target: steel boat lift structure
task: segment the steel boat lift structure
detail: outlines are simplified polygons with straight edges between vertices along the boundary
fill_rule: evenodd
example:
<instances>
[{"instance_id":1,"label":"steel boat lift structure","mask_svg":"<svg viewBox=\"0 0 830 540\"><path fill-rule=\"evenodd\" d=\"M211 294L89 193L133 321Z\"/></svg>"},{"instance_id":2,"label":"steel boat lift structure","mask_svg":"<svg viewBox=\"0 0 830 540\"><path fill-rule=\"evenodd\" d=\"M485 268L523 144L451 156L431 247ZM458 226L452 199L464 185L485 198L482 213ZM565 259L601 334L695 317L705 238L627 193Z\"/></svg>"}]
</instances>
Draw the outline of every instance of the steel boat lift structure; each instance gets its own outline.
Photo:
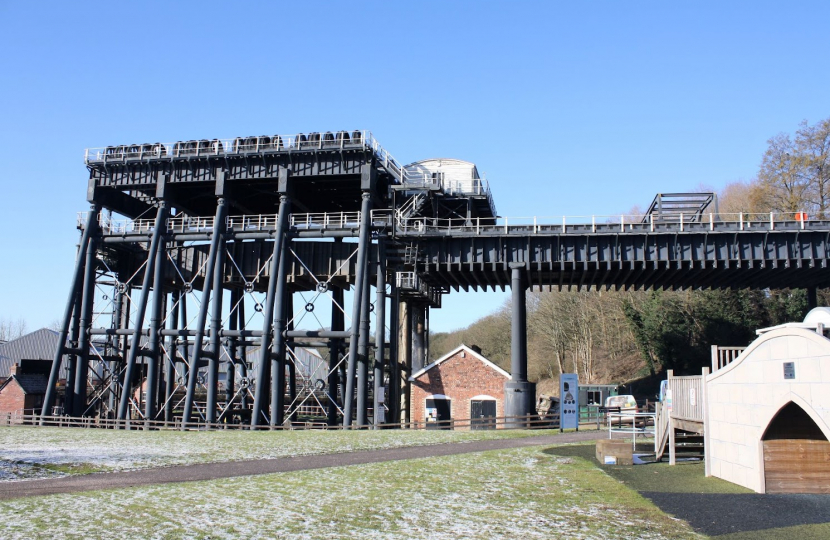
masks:
<instances>
[{"instance_id":1,"label":"steel boat lift structure","mask_svg":"<svg viewBox=\"0 0 830 540\"><path fill-rule=\"evenodd\" d=\"M81 241L41 417L46 424L53 415L94 416L152 427L173 424L183 427L240 423L254 428L313 422L349 427L409 421L407 377L428 363L429 308L439 308L442 296L453 290L512 289L511 380L505 385L505 413L516 427L532 412L536 389L527 380L525 291L529 288L560 290L564 288L806 288L814 305L816 288L830 286L830 221L806 217L806 213L719 215L712 197L689 194L661 194L643 216L577 219L498 218L489 186L472 163L451 159L430 159L402 166L365 130L116 146L86 150L89 211L78 217ZM323 361L303 362L302 348L325 352Z\"/></svg>"},{"instance_id":2,"label":"steel boat lift structure","mask_svg":"<svg viewBox=\"0 0 830 540\"><path fill-rule=\"evenodd\" d=\"M386 304L391 301L390 334L412 345L402 356L420 367L426 358L428 307L440 307L440 296L448 290L418 281L415 271L417 247L394 237L394 221L418 217L474 219L486 224L496 221L490 190L472 166L468 181L445 187L443 175L418 165L405 169L366 131L316 133L119 146L86 150L90 210L79 218L80 250L58 342L67 344L56 351L43 412L133 420L191 423L249 422L251 426L280 426L315 408L327 424L362 425L401 420L401 385L412 365L399 366L400 342L386 343ZM295 346L326 347L329 357L325 371L297 373ZM294 329L294 322L322 301L331 302L331 318L316 331ZM68 370L61 408L56 409L59 371L63 362ZM295 313L292 300L297 292L310 293L311 299ZM376 317L374 344L370 338L370 310ZM351 290L351 314L345 312L344 295ZM371 302L370 285L375 284L375 302Z\"/></svg>"}]
</instances>

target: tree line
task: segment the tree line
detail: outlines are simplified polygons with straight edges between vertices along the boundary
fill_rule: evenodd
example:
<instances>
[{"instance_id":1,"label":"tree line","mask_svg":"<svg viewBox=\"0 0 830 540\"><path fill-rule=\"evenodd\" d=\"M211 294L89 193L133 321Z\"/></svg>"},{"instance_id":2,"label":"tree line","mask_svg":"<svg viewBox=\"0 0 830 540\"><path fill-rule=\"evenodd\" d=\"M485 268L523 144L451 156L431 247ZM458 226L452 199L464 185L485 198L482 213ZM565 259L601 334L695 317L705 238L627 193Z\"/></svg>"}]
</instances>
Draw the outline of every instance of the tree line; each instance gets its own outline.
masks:
<instances>
[{"instance_id":1,"label":"tree line","mask_svg":"<svg viewBox=\"0 0 830 540\"><path fill-rule=\"evenodd\" d=\"M554 380L563 372L578 373L581 381L588 383L620 383L672 369L679 374L699 374L702 367L710 365L710 345L743 346L754 340L756 328L801 320L809 309L805 290L785 290L596 291L592 289L555 292L528 292L528 369L531 380L541 381ZM780 134L770 139L755 178L750 181L729 183L717 195L719 213L804 213L824 219L830 211L830 122L829 118L813 124L803 121L794 134ZM430 338L431 359L438 358L461 343L478 345L487 358L506 369L510 369L510 301L497 311L458 331L432 334ZM819 305L829 305L830 293L819 290Z\"/></svg>"}]
</instances>

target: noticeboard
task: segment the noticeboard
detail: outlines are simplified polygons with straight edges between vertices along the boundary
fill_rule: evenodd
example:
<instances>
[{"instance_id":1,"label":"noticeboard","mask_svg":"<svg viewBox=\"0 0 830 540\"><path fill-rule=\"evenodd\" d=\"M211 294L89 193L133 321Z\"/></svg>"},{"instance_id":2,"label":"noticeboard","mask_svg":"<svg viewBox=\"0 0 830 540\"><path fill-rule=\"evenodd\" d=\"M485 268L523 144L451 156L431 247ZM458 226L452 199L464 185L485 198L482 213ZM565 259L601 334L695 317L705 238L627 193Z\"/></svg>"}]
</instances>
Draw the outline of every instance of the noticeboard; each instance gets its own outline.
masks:
<instances>
[{"instance_id":1,"label":"noticeboard","mask_svg":"<svg viewBox=\"0 0 830 540\"><path fill-rule=\"evenodd\" d=\"M578 399L579 393L578 374L560 374L560 430L567 429L578 429L579 417L579 404Z\"/></svg>"}]
</instances>

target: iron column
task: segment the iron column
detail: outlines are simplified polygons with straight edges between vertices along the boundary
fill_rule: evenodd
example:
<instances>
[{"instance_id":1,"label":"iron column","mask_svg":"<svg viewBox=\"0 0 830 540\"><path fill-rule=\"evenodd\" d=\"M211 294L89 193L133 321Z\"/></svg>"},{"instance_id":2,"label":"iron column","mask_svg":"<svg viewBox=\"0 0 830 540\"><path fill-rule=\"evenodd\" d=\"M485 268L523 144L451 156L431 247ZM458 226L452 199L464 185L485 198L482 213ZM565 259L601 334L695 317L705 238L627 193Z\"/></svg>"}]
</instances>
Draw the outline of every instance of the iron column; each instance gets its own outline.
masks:
<instances>
[{"instance_id":1,"label":"iron column","mask_svg":"<svg viewBox=\"0 0 830 540\"><path fill-rule=\"evenodd\" d=\"M225 245L224 236L226 223L223 214L223 220L214 222L214 234L219 236L217 246L211 296L212 300L210 347L211 355L208 362L206 421L209 425L216 422L217 410L218 377L221 352L220 332L222 325L224 268L225 254Z\"/></svg>"},{"instance_id":2,"label":"iron column","mask_svg":"<svg viewBox=\"0 0 830 540\"><path fill-rule=\"evenodd\" d=\"M342 340L338 339L331 339L329 342L329 358L327 384L328 401L327 406L327 424L331 426L336 425L338 408L337 403L338 391L338 387L342 385L339 376L341 362ZM335 287L331 289L332 296L331 319L331 331L344 331L344 290L340 287ZM340 405L342 406L342 389Z\"/></svg>"},{"instance_id":3,"label":"iron column","mask_svg":"<svg viewBox=\"0 0 830 540\"><path fill-rule=\"evenodd\" d=\"M97 270L96 253L96 236L89 236L89 246L86 252L86 257L80 315L78 348L79 352L77 358L75 374L73 415L82 416L86 414L88 375L90 355L90 329L92 324L94 297Z\"/></svg>"},{"instance_id":4,"label":"iron column","mask_svg":"<svg viewBox=\"0 0 830 540\"><path fill-rule=\"evenodd\" d=\"M214 273L216 269L222 227L218 224L224 222L226 213L226 200L221 196L217 202L217 207L214 222L214 227L205 272L203 291L196 328L196 334L194 338L194 345L188 372L187 390L182 419L182 429L185 429L191 418L198 378L199 364L201 360L207 314L213 283Z\"/></svg>"},{"instance_id":5,"label":"iron column","mask_svg":"<svg viewBox=\"0 0 830 540\"><path fill-rule=\"evenodd\" d=\"M361 216L354 293L353 309L351 324L351 332L348 357L346 390L344 398L344 410L343 427L351 427L354 405L355 377L358 357L358 345L360 329L360 322L362 303L362 296L370 246L371 221L370 217L371 209L371 193L364 191L362 197Z\"/></svg>"},{"instance_id":6,"label":"iron column","mask_svg":"<svg viewBox=\"0 0 830 540\"><path fill-rule=\"evenodd\" d=\"M163 290L163 273L165 265L166 243L160 240L157 244L153 267L153 297L150 315L150 328L149 343L150 355L147 359L147 377L146 381L147 387L145 405L145 421L149 422L155 419L157 403L157 393L159 373L159 367L162 359L161 348L161 337L159 333L162 319L162 301L165 294ZM159 204L159 213L167 211L167 204L163 199ZM149 272L149 267L144 271Z\"/></svg>"},{"instance_id":7,"label":"iron column","mask_svg":"<svg viewBox=\"0 0 830 540\"><path fill-rule=\"evenodd\" d=\"M535 385L527 381L527 336L526 313L526 294L527 282L525 278L525 265L521 263L511 263L511 282L512 302L511 325L511 380L505 383L505 392L504 409L506 417L526 417L531 414L533 404L535 400ZM524 427L527 421L518 419L506 421L506 427Z\"/></svg>"},{"instance_id":8,"label":"iron column","mask_svg":"<svg viewBox=\"0 0 830 540\"><path fill-rule=\"evenodd\" d=\"M93 233L97 234L98 218L100 211L100 205L93 204L90 208L82 235L75 268L71 282L69 297L67 301L58 338L58 342L52 364L40 416L48 416L54 404L58 379L70 324L75 305L78 301L78 294L90 238ZM41 426L45 422L42 417Z\"/></svg>"},{"instance_id":9,"label":"iron column","mask_svg":"<svg viewBox=\"0 0 830 540\"><path fill-rule=\"evenodd\" d=\"M141 347L140 343L154 265L159 243L166 227L167 207L162 201L157 211L151 243L147 254L142 285L142 291L136 309L136 318L128 357L126 361L121 397L117 417L121 421L127 418L129 402L130 401L133 370Z\"/></svg>"},{"instance_id":10,"label":"iron column","mask_svg":"<svg viewBox=\"0 0 830 540\"><path fill-rule=\"evenodd\" d=\"M386 329L385 319L386 289L386 267L385 244L382 240L378 240L378 256L375 311L376 319L374 378L373 407L373 421L376 430L380 424L386 423L384 404L385 400L385 390L383 382Z\"/></svg>"},{"instance_id":11,"label":"iron column","mask_svg":"<svg viewBox=\"0 0 830 540\"><path fill-rule=\"evenodd\" d=\"M271 370L270 351L270 342L272 338L275 300L281 254L285 240L285 229L290 207L290 200L287 195L281 195L277 219L277 224L269 275L269 280L263 316L264 320L263 325L259 362L257 366L254 399L251 421L251 428L259 426L264 415L270 383Z\"/></svg>"}]
</instances>

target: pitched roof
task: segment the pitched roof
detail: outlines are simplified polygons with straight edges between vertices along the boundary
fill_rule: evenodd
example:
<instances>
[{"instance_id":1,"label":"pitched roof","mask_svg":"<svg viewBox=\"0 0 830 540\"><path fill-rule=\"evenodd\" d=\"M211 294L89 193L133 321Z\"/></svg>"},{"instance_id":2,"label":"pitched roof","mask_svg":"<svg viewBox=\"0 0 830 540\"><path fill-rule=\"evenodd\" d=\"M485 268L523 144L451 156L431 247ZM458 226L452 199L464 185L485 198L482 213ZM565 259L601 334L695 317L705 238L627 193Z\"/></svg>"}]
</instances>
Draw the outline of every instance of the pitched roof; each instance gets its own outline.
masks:
<instances>
[{"instance_id":1,"label":"pitched roof","mask_svg":"<svg viewBox=\"0 0 830 540\"><path fill-rule=\"evenodd\" d=\"M48 377L42 374L25 374L21 375L15 375L11 377L16 379L18 383L26 394L45 394L48 384Z\"/></svg>"},{"instance_id":2,"label":"pitched roof","mask_svg":"<svg viewBox=\"0 0 830 540\"><path fill-rule=\"evenodd\" d=\"M58 340L58 333L47 328L43 328L0 345L0 376L8 376L12 365L23 359L53 360Z\"/></svg>"},{"instance_id":3,"label":"pitched roof","mask_svg":"<svg viewBox=\"0 0 830 540\"><path fill-rule=\"evenodd\" d=\"M13 382L17 382L25 394L45 394L48 383L48 379L46 375L40 374L24 374L22 375L13 375L6 379L0 386L0 391Z\"/></svg>"},{"instance_id":4,"label":"pitched roof","mask_svg":"<svg viewBox=\"0 0 830 540\"><path fill-rule=\"evenodd\" d=\"M510 374L469 347L463 344L458 347L410 376L408 380L412 381L421 376L429 370L441 364L462 350L472 355L486 365L505 377L510 379Z\"/></svg>"}]
</instances>

